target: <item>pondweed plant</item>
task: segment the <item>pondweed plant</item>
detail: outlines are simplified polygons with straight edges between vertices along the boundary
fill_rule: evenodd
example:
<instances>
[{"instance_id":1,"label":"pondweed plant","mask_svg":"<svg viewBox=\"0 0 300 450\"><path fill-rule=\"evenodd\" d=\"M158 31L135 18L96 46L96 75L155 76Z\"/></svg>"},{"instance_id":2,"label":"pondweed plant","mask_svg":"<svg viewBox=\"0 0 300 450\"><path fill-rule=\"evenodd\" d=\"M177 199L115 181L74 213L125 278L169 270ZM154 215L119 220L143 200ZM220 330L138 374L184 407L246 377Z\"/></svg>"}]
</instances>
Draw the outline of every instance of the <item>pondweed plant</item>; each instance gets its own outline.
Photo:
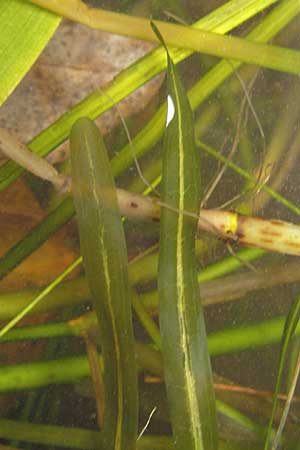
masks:
<instances>
[{"instance_id":1,"label":"pondweed plant","mask_svg":"<svg viewBox=\"0 0 300 450\"><path fill-rule=\"evenodd\" d=\"M135 448L137 437L138 403L137 394L137 379L131 311L130 292L127 265L127 255L124 232L118 207L116 192L106 149L96 126L88 119L81 119L73 126L71 136L71 154L74 201L76 208L80 239L80 246L83 257L85 270L93 300L93 306L98 319L104 368L103 382L104 396L104 415L102 444L104 448L125 449Z\"/></svg>"},{"instance_id":2,"label":"pondweed plant","mask_svg":"<svg viewBox=\"0 0 300 450\"><path fill-rule=\"evenodd\" d=\"M296 449L299 441L295 424L296 409L283 427L291 400L287 402L277 436L273 440L282 408L275 405L286 395L279 395L283 369L287 365L293 375L294 362L286 360L293 335L299 332L297 301L286 319L282 316L261 321L256 314L254 323L242 324L251 309L252 301L231 304L235 328L229 328L222 316L229 314L223 301L242 298L246 293L264 287L297 280L297 262L283 267L283 257L269 269L265 278L261 273L265 266L252 265L268 251L299 255L299 228L285 221L262 219L242 216L232 212L201 209L198 225L200 239L204 229L217 237L217 247L241 244L261 247L240 251L224 258L216 247L216 257L207 263L210 248L202 241L194 248L200 199L197 177L202 177L202 191L213 173L207 162L220 160L228 170L219 184L226 186L219 198L226 202L236 193L229 182L241 183L237 175L248 181L238 190L240 206L248 210L266 193L290 213L299 214L298 206L267 184L269 174L276 170L276 179L284 178L292 166L285 162L277 170L271 156L274 152L269 135L270 124L261 117L259 104L254 109L267 142L257 159L250 135L256 136L257 124L248 112L249 131L240 142L241 152L232 160L214 149L214 145L224 146L225 121L219 123L217 132L223 137L204 144L198 135L195 143L190 107L194 110L233 74L230 85L222 93L216 108L234 113L236 107L228 99L228 91L236 103L239 91L248 96L248 105L252 102L247 86L241 85L241 75L247 82L253 75L253 69L234 75L241 63L251 63L292 74L299 73L299 51L265 43L289 25L300 10L299 2L291 0L276 1L232 0L194 24L196 29L155 21L171 55L166 57L166 49L159 47L123 72L102 92L97 90L31 141L27 147L41 157L33 157L3 129L0 134L1 147L13 160L0 167L0 186L3 191L27 169L60 188L68 186L64 177L41 159L68 137L75 122L71 136L74 194L85 273L73 280L60 284L64 273L41 293L33 289L18 293L0 294L0 318L10 322L0 332L2 342L73 337L84 341L87 353L52 355L52 359L0 367L0 392L8 393L68 383L78 386L80 381L90 375L94 386L100 432L66 426L67 422L60 420L61 426L40 424L40 416L31 417L29 399L23 410L22 420L17 420L17 413L0 421L0 438L22 448L23 442L51 447L121 449L143 448L232 449L275 449L280 443L286 448ZM19 27L1 28L7 43L16 38L21 42L29 31L22 24L35 22L40 38L36 43L32 35L20 54L1 50L0 57L15 62L12 70L8 64L7 73L0 73L3 100L7 97L26 71L60 21L60 17L32 5L36 3L71 18L105 30L156 40L148 20L88 8L80 1L7 1L0 6L0 20L19 20L13 12L20 11ZM164 103L144 128L109 163L103 142L91 121L166 67L168 61L169 104ZM213 359L213 367L237 382L244 380L255 386L253 402L249 402L249 388L233 385L215 375L216 404L214 399L209 357L220 356L281 341L282 345L273 412L269 402L272 392L260 391L269 377L259 372L255 381L248 377L247 357L238 367L229 356L222 365ZM133 164L140 164L141 157L150 151L164 133L164 143L161 197L149 198L115 189L110 167L115 178ZM5 254L0 261L1 279L9 273L75 214L73 201L70 195L35 228ZM156 222L161 218L160 257L155 247L139 253L128 266L117 200L122 214ZM209 69L211 62L205 61L205 73L185 95L172 60L176 63L190 55L193 50L227 58ZM67 307L71 309L71 320L51 321L41 325L14 327L25 315ZM258 22L253 22L247 38L230 38L221 36L275 3ZM197 276L201 286L202 304L218 303L212 325L215 331L206 338L202 308L199 299ZM280 148L282 154L288 146L296 152L299 146L299 136L283 136ZM143 329L143 339L133 337L130 300L135 314ZM96 313L79 314L75 306L90 298ZM158 186L160 182L160 166L153 152L154 168L148 181ZM160 331L155 318L148 312L157 313L157 292L153 283L157 278L160 295ZM137 375L139 380L140 424L137 419ZM196 274L196 256L207 262ZM59 414L51 401L46 409L53 411L53 424ZM242 170L245 161L253 161L249 171ZM220 436L216 428L215 407L218 413ZM160 427L160 436L153 434L152 425ZM277 312L284 313L275 298ZM160 387L164 380L168 396ZM239 397L229 391L239 388ZM239 268L242 274L228 275ZM265 75L268 90L271 78ZM205 122L206 118L200 115L197 120ZM274 99L273 109L279 106ZM9 76L10 70L18 75Z\"/></svg>"},{"instance_id":3,"label":"pondweed plant","mask_svg":"<svg viewBox=\"0 0 300 450\"><path fill-rule=\"evenodd\" d=\"M164 376L167 390L175 448L206 449L218 449L218 437L215 402L210 361L208 350L203 310L201 304L198 285L195 246L195 238L198 222L184 213L189 212L198 215L201 195L200 166L200 158L195 145L192 110L174 65L166 47L168 59L167 77L168 95L168 105L166 129L164 136L161 199L162 209L160 231L160 241L158 275L158 286L160 302L159 318L164 366ZM153 29L165 46L158 29L152 24Z\"/></svg>"}]
</instances>

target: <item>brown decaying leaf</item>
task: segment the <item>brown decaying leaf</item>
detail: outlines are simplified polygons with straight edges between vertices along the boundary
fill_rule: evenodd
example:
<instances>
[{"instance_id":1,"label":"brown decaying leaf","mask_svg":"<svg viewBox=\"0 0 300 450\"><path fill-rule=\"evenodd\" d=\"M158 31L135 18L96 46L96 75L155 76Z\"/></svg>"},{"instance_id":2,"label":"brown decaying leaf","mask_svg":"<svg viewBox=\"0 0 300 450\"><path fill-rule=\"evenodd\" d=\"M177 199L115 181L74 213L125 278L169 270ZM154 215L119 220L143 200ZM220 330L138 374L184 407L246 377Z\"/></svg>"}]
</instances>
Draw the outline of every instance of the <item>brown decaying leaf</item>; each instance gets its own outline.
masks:
<instances>
[{"instance_id":1,"label":"brown decaying leaf","mask_svg":"<svg viewBox=\"0 0 300 450\"><path fill-rule=\"evenodd\" d=\"M63 21L52 39L31 70L0 110L0 126L8 128L16 133L22 142L26 143L65 112L98 87L102 88L115 77L118 73L148 52L155 46L151 43L115 35L97 30L90 29L82 25L67 21ZM127 117L144 109L149 102L157 92L162 82L162 77L158 76L135 92L120 103L120 110L123 116ZM113 108L95 121L103 134L107 133L121 120Z\"/></svg>"}]
</instances>

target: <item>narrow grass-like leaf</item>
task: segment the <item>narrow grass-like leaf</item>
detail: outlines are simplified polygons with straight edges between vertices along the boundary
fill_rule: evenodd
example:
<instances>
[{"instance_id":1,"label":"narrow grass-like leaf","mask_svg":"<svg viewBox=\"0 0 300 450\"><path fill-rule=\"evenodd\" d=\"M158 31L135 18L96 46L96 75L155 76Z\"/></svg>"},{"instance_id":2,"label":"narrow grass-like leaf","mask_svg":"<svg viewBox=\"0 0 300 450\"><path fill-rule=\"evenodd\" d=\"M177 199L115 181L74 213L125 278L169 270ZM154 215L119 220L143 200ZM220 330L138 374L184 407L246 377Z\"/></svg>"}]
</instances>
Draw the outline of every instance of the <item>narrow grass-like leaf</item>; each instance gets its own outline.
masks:
<instances>
[{"instance_id":1,"label":"narrow grass-like leaf","mask_svg":"<svg viewBox=\"0 0 300 450\"><path fill-rule=\"evenodd\" d=\"M94 308L99 322L104 368L105 405L103 433L104 447L116 450L131 450L136 447L137 431L137 381L129 288L125 239L117 202L116 191L104 142L97 128L91 120L84 118L77 121L71 132L71 156L74 200L78 222L81 248L86 274L92 296Z\"/></svg>"},{"instance_id":2,"label":"narrow grass-like leaf","mask_svg":"<svg viewBox=\"0 0 300 450\"><path fill-rule=\"evenodd\" d=\"M277 450L277 449L282 438L283 430L286 424L289 412L291 408L295 392L296 387L298 383L300 371L300 353L298 347L298 355L296 363L294 369L294 371L287 395L286 401L283 409L281 417L273 442L271 450ZM299 450L299 445L297 449Z\"/></svg>"},{"instance_id":3,"label":"narrow grass-like leaf","mask_svg":"<svg viewBox=\"0 0 300 450\"><path fill-rule=\"evenodd\" d=\"M300 71L300 52L282 47L251 42L246 39L230 36L223 36L212 32L196 29L192 27L186 26L160 21L156 21L157 24L163 31L166 37L166 42L171 46L178 46L178 36L180 36L181 46L190 50L227 59L232 59L256 65L297 75ZM151 31L150 25L148 20L144 18L138 18L88 6L83 2L79 0L66 0L63 2L56 0L30 0L34 3L50 10L67 18L84 24L92 28L141 39L157 42L159 40Z\"/></svg>"},{"instance_id":4,"label":"narrow grass-like leaf","mask_svg":"<svg viewBox=\"0 0 300 450\"><path fill-rule=\"evenodd\" d=\"M272 38L294 18L300 12L300 3L292 0L285 0L276 7L270 14L265 17L263 21L248 34L246 38L260 42L265 42ZM219 63L203 76L189 91L189 99L193 110L200 106L233 72L239 68L241 64L235 61L230 64L225 60ZM156 144L162 135L164 126L166 110L166 104L164 103L145 126L133 139L133 143L137 157L144 155L150 147ZM130 145L126 145L112 162L116 174L120 173L132 163L132 153Z\"/></svg>"},{"instance_id":5,"label":"narrow grass-like leaf","mask_svg":"<svg viewBox=\"0 0 300 450\"><path fill-rule=\"evenodd\" d=\"M18 265L22 261L38 248L51 236L74 216L74 208L72 199L68 197L40 223L29 232L26 236L7 251L4 256L0 258L0 280Z\"/></svg>"},{"instance_id":6,"label":"narrow grass-like leaf","mask_svg":"<svg viewBox=\"0 0 300 450\"><path fill-rule=\"evenodd\" d=\"M35 61L55 31L61 20L60 17L46 10L41 9L32 4L18 0L1 0L0 5L0 106L17 85Z\"/></svg>"},{"instance_id":7,"label":"narrow grass-like leaf","mask_svg":"<svg viewBox=\"0 0 300 450\"><path fill-rule=\"evenodd\" d=\"M28 314L33 310L38 303L42 300L58 285L82 262L80 257L76 260L66 269L53 280L47 287L43 289L41 293L38 295L24 308L7 324L2 328L0 330L0 342L2 337L18 323Z\"/></svg>"},{"instance_id":8,"label":"narrow grass-like leaf","mask_svg":"<svg viewBox=\"0 0 300 450\"><path fill-rule=\"evenodd\" d=\"M231 169L246 180L252 183L257 183L257 179L252 175L224 156L210 146L204 143L198 139L196 139L196 145L210 155L224 164L226 164ZM258 187L280 203L285 206L296 214L300 216L300 208L295 205L295 204L284 197L272 189L265 183L258 183Z\"/></svg>"},{"instance_id":9,"label":"narrow grass-like leaf","mask_svg":"<svg viewBox=\"0 0 300 450\"><path fill-rule=\"evenodd\" d=\"M228 354L241 352L247 350L253 350L267 345L279 343L282 337L285 321L285 317L277 317L273 319L260 322L250 325L223 329L208 335L208 343L211 356L219 356ZM73 322L71 326L68 322L55 323L22 327L15 328L3 336L2 342L16 341L29 339L42 339L65 336L77 336L88 327L84 323L83 325ZM300 336L300 326L299 323L295 331L295 336ZM157 371L147 368L150 372L157 374ZM96 320L93 315L90 320L92 321ZM143 367L143 364L139 362L139 366ZM0 380L2 375L2 371L0 371ZM159 371L158 375L162 375ZM17 389L16 385L13 389Z\"/></svg>"},{"instance_id":10,"label":"narrow grass-like leaf","mask_svg":"<svg viewBox=\"0 0 300 450\"><path fill-rule=\"evenodd\" d=\"M287 316L283 332L281 344L279 364L275 388L273 404L272 411L270 419L265 443L264 450L268 450L270 445L272 434L272 427L275 415L278 402L278 395L280 387L282 380L284 368L284 364L287 354L288 350L291 340L294 336L300 317L300 299L298 298L292 305Z\"/></svg>"},{"instance_id":11,"label":"narrow grass-like leaf","mask_svg":"<svg viewBox=\"0 0 300 450\"><path fill-rule=\"evenodd\" d=\"M165 378L176 450L215 450L218 444L214 394L203 312L200 301L196 267L195 244L197 221L185 215L184 210L197 214L200 200L200 168L199 153L195 148L192 111L187 96L168 52L168 102L169 106L166 129L164 137L164 147L161 204L166 206L161 211L160 245L158 281L160 300L160 322Z\"/></svg>"},{"instance_id":12,"label":"narrow grass-like leaf","mask_svg":"<svg viewBox=\"0 0 300 450\"><path fill-rule=\"evenodd\" d=\"M115 104L164 69L166 65L166 59L163 50L159 47L154 50L116 76L114 80L105 90L106 96L96 90L37 136L29 144L29 148L40 155L45 156L68 137L72 125L79 117L86 116L94 119L113 106L110 99L114 99ZM248 1L244 0L232 0L198 21L193 26L221 33L225 33L273 3L274 0L265 1L259 0ZM10 160L0 168L0 192L23 173L23 169ZM272 29L278 21L282 24L275 27L277 31L299 11L298 0L286 0L282 3L283 15L282 10L272 21ZM128 146L126 151L119 155L114 162L114 174L118 175L133 162L132 152ZM139 145L135 144L136 154L140 156L139 147L142 141L145 145L153 143L153 133L157 134L156 129L161 129L160 124L155 123L151 129L150 136L141 136ZM191 51L178 48L172 50L172 56L177 63L190 55ZM226 66L222 68L221 73L226 72L226 67L230 67L226 61ZM202 87L200 92L206 92L207 87ZM288 13L292 7L297 11Z\"/></svg>"},{"instance_id":13,"label":"narrow grass-like leaf","mask_svg":"<svg viewBox=\"0 0 300 450\"><path fill-rule=\"evenodd\" d=\"M100 450L110 450L102 444L101 434L97 431L74 427L67 427L51 425L45 425L37 423L5 419L0 419L0 437L8 440L15 439L24 442L39 444L39 447L44 446L45 449L55 447L70 449L95 449L97 445ZM137 450L173 450L171 438L163 436L148 435L142 437L137 444ZM229 450L240 450L240 447L233 446ZM224 450L228 450L227 446Z\"/></svg>"}]
</instances>

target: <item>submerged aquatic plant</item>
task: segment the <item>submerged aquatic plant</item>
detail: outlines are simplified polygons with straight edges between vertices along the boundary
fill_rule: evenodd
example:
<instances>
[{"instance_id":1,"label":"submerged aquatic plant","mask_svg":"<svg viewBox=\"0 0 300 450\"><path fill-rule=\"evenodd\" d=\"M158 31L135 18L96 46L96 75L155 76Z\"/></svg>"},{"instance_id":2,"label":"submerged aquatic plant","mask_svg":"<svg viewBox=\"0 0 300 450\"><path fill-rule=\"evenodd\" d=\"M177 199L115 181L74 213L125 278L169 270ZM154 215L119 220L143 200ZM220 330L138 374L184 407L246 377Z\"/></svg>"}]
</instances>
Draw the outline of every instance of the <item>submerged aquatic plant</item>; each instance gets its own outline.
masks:
<instances>
[{"instance_id":1,"label":"submerged aquatic plant","mask_svg":"<svg viewBox=\"0 0 300 450\"><path fill-rule=\"evenodd\" d=\"M5 392L46 386L52 383L77 383L90 373L95 389L100 433L79 429L71 431L66 427L42 427L38 434L36 425L0 418L0 438L79 448L132 448L137 438L137 400L135 362L148 375L140 377L142 421L151 417L136 448L174 448L167 428L162 425L165 435L161 437L151 434L151 421L171 421L176 448L217 448L217 434L209 355L219 355L282 340L281 359L273 413L267 401L258 407L262 419L258 422L249 418L254 415L245 397L235 398L233 394L217 394L216 410L231 425L221 427L219 448L262 448L266 433L265 448L270 448L278 418L274 413L278 396L282 370L293 335L299 332L297 306L284 324L284 317L246 326L217 331L206 338L197 282L196 257L208 251L205 243L193 250L198 217L199 195L196 178L201 173L196 161L202 149L202 177L206 179L204 152L248 180L239 190L238 207L249 213L252 205L247 195L259 204L265 192L299 216L299 207L266 184L269 174L272 147L265 144L257 165L253 146L247 134L241 142L243 153L234 162L197 138L195 147L190 106L195 109L245 61L291 73L299 71L299 52L263 44L286 26L299 11L299 1L286 0L276 5L249 34L249 39L232 39L194 30L189 27L180 28L186 49L170 49L170 56L160 47L123 72L102 92L96 91L31 141L27 147L38 155L27 153L2 129L0 133L1 146L17 163L10 161L0 168L0 189L5 190L26 168L60 188L68 186L67 179L37 156L45 156L69 135L72 124L81 116L94 118L140 85L164 68L168 60L169 101L174 107L174 117L165 129L166 103L162 106L144 128L111 161L113 176L121 175L132 163L140 164L140 159L165 132L162 196L159 200L114 189L103 144L88 118L76 124L72 134L73 158L73 188L79 223L81 245L89 288L83 276L65 283L52 292L47 305L41 303L42 292L24 312L33 314L39 308L51 309L80 302L91 296L97 317L72 310L70 319L13 329L20 317L15 312L34 294L32 290L24 293L18 307L13 294L0 294L0 318L13 319L0 333L3 341L64 336L76 336L84 339L88 355L64 355L62 359L6 366L0 370L0 391ZM242 243L281 253L299 254L299 228L285 221L254 218L219 210L201 209L197 226L217 236L217 245L231 240L234 245ZM158 279L161 294L160 321L162 340L156 323L149 311L157 306L147 285L156 278L157 254L153 248L140 253L128 267L130 285L142 287L145 292L140 296L129 285L126 273L127 265L117 200L122 214L142 218L149 217L156 222L162 216L161 246ZM0 261L1 278L9 273L74 215L74 204L68 196L35 228L6 253ZM80 20L97 17L97 27L138 35L144 29L150 39L156 39L147 20L90 10L79 1L50 2L31 1L68 16L81 11ZM277 1L232 0L202 19L197 26L212 32L225 33ZM189 102L183 91L173 63L185 58L200 45L193 38L201 36L207 40L200 49L209 54L235 59L230 62L225 60L208 70L188 93ZM267 253L263 250L252 249L239 252L199 271L198 278L201 282L219 277L223 290L219 297L226 298L224 275ZM136 315L148 337L142 342L133 339L129 294ZM151 172L148 188L160 183L160 160L154 156L154 164L142 169L143 179ZM168 46L178 42L177 26L156 22ZM156 384L165 379L170 412L166 412L164 393L155 394L157 386L147 383L151 373ZM60 20L57 16L43 12L47 17L44 43ZM292 448L297 437L292 418L287 424L291 433L282 435L283 441ZM236 296L244 295L243 281L233 276L229 282ZM223 91L220 105L231 113L236 110ZM28 3L28 14L38 17L42 10ZM11 79L2 93L4 99L18 81ZM252 290L258 283L259 274L247 272L246 278L252 278ZM231 90L233 96L241 87L239 78ZM15 2L15 6L20 7L26 16L26 2ZM207 116L203 114L200 118L202 128ZM297 134L290 148L297 147ZM294 366L292 359L289 365L292 376ZM268 431L264 425L272 417ZM248 87L243 86L251 103ZM21 66L19 77L27 70ZM201 293L205 303L205 285ZM277 179L285 177L279 170ZM117 234L109 234L110 226ZM95 161L99 157L106 165ZM104 170L103 179L97 174ZM98 355L99 335L101 351ZM225 45L220 54L220 43ZM164 361L163 371L160 350ZM281 441L277 436L274 445Z\"/></svg>"}]
</instances>

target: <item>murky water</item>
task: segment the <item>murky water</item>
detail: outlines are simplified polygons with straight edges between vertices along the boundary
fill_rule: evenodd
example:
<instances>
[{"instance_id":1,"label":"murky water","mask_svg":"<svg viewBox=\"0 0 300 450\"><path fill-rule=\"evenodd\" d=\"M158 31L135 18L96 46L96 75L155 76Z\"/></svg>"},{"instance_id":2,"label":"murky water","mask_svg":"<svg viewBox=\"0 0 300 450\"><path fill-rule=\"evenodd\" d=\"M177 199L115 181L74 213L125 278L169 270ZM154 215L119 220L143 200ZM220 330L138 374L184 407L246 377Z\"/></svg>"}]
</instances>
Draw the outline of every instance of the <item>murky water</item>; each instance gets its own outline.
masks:
<instances>
[{"instance_id":1,"label":"murky water","mask_svg":"<svg viewBox=\"0 0 300 450\"><path fill-rule=\"evenodd\" d=\"M273 70L243 65L201 101L192 93L193 103L201 104L195 109L195 137L258 180L250 183L236 171L199 147L202 159L201 176L205 202L203 208L238 212L250 216L299 223L296 208L299 203L299 152L300 148L299 107L300 80L297 76ZM273 252L256 254L242 248L238 239L225 239L217 233L199 232L197 249L200 275L217 263L224 263L221 273L200 283L216 385L216 397L259 424L266 424L270 415L272 394L276 380L283 324L292 303L299 295L299 257ZM103 87L118 72L149 50L152 45L109 35L65 22L57 32L52 41L15 92L0 109L0 125L15 131L23 142L27 142L85 97L99 85ZM81 337L53 335L52 339L34 339L29 328L30 341L1 344L0 386L3 392L1 400L2 417L6 419L97 430L98 426L94 396L85 354L94 346ZM33 256L1 281L0 318L5 322L34 297L37 288L49 284L79 253L76 225L73 220ZM0 210L2 231L0 241L3 254L46 216L45 204L52 208L60 202L46 185L27 178L2 193ZM97 124L105 134L111 157L118 156L128 139L118 116L125 117L131 138L141 131L166 98L165 82L161 76L120 108L120 114L114 110ZM135 279L138 293L157 323L156 276L156 256L141 256L153 246L154 255L157 250L159 226L152 222L129 222L124 223L127 238L129 259L140 257L139 263L132 266L130 277ZM144 365L139 376L141 405L140 428L144 425L153 407L159 406L145 432L149 436L170 434L169 417L161 375L154 368L159 355L142 349ZM39 314L34 315L21 325L32 326L32 333L39 324L62 323L79 316L90 309L88 291L78 271L74 276L77 281L71 281L57 293L51 294L51 304L65 303L63 308L48 310L46 298ZM163 20L170 20L171 13L191 23L225 2L208 2L204 5L192 1L161 3L160 8L151 10L151 2L137 2L133 6L135 14L153 15ZM239 425L223 413L220 417L220 434L224 441L235 442L243 448L263 448L261 435L249 430L243 421ZM202 79L206 79L219 61L214 57L195 54L177 66L188 90ZM148 182L154 182L160 174L162 147L161 140L140 159L140 169ZM275 45L299 49L298 16L271 41ZM117 186L142 193L147 187L133 164L118 177ZM279 392L288 392L298 352L296 339L285 362L285 376ZM299 422L299 408L294 401L287 423L288 436L296 435ZM270 14L271 8L232 33L242 36L252 30ZM150 339L135 316L135 331L137 339L145 345ZM16 445L13 432L5 432L2 442L0 421L0 442L21 448L26 438ZM38 448L63 447L56 430L51 430L58 440L51 443L37 439ZM2 369L19 363L20 372L14 371L8 384ZM121 2L94 3L118 11L122 8ZM283 197L277 200L264 187L271 188ZM42 191L43 208L37 200L34 191ZM8 301L17 305L12 314L6 305ZM275 419L278 426L283 402ZM59 162L60 171L68 163ZM70 443L64 443L65 448L74 448ZM5 298L6 291L12 292L11 297ZM284 198L292 205L284 205ZM91 448L83 444L78 448Z\"/></svg>"}]
</instances>

